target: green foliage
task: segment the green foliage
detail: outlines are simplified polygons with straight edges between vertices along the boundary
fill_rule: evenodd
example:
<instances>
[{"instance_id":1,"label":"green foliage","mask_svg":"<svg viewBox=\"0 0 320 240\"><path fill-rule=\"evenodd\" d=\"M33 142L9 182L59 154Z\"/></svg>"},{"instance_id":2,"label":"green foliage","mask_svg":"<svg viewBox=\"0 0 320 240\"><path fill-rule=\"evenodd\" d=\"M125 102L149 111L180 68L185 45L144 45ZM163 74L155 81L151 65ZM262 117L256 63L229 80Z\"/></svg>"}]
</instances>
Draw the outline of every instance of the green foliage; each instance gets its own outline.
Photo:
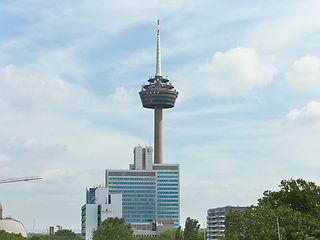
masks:
<instances>
[{"instance_id":1,"label":"green foliage","mask_svg":"<svg viewBox=\"0 0 320 240\"><path fill-rule=\"evenodd\" d=\"M41 234L37 234L33 235L28 238L30 240L81 240L81 237L76 235L75 233L70 230L62 230L57 232L53 235Z\"/></svg>"},{"instance_id":2,"label":"green foliage","mask_svg":"<svg viewBox=\"0 0 320 240\"><path fill-rule=\"evenodd\" d=\"M204 240L204 231L199 230L200 226L197 219L192 219L188 217L185 224L185 231L182 231L181 227L174 230L167 230L163 232L158 236L134 236L130 225L125 224L124 220L121 218L109 218L102 223L93 233L93 240L118 240L116 239L123 240Z\"/></svg>"},{"instance_id":3,"label":"green foliage","mask_svg":"<svg viewBox=\"0 0 320 240\"><path fill-rule=\"evenodd\" d=\"M191 219L189 216L186 220L185 224L184 235L184 240L196 240L198 237L198 233L200 226L199 221L195 219Z\"/></svg>"},{"instance_id":4,"label":"green foliage","mask_svg":"<svg viewBox=\"0 0 320 240\"><path fill-rule=\"evenodd\" d=\"M155 240L175 240L175 231L173 230L167 230L163 232L160 235L155 238Z\"/></svg>"},{"instance_id":5,"label":"green foliage","mask_svg":"<svg viewBox=\"0 0 320 240\"><path fill-rule=\"evenodd\" d=\"M205 231L202 229L201 229L198 231L197 240L203 240L204 239Z\"/></svg>"},{"instance_id":6,"label":"green foliage","mask_svg":"<svg viewBox=\"0 0 320 240\"><path fill-rule=\"evenodd\" d=\"M176 229L175 234L175 240L183 240L183 231L181 230L181 226L180 226Z\"/></svg>"},{"instance_id":7,"label":"green foliage","mask_svg":"<svg viewBox=\"0 0 320 240\"><path fill-rule=\"evenodd\" d=\"M33 240L46 240L50 237L48 235L44 235L40 234L42 235L38 234L34 234L36 235L33 235L29 237L28 238L28 239Z\"/></svg>"},{"instance_id":8,"label":"green foliage","mask_svg":"<svg viewBox=\"0 0 320 240\"><path fill-rule=\"evenodd\" d=\"M130 225L125 224L124 219L122 218L109 218L102 222L102 223L93 233L93 240L130 240L134 239L133 236L133 231Z\"/></svg>"},{"instance_id":9,"label":"green foliage","mask_svg":"<svg viewBox=\"0 0 320 240\"><path fill-rule=\"evenodd\" d=\"M319 213L320 195L320 190L318 186L311 182L307 182L302 179L295 180L291 179L281 181L280 190L276 192L270 191L265 191L262 198L258 200L257 206L249 206L245 212L232 212L227 215L225 237L220 239L233 240L278 240L278 233L277 220L278 218L280 235L282 240L303 240L320 239L320 217Z\"/></svg>"},{"instance_id":10,"label":"green foliage","mask_svg":"<svg viewBox=\"0 0 320 240\"><path fill-rule=\"evenodd\" d=\"M7 231L0 230L0 240L25 240L27 239L20 234L16 234L5 232Z\"/></svg>"},{"instance_id":11,"label":"green foliage","mask_svg":"<svg viewBox=\"0 0 320 240\"><path fill-rule=\"evenodd\" d=\"M314 216L320 216L320 187L312 182L308 182L302 179L291 179L289 180L282 180L280 186L280 191L275 192L268 190L263 193L263 198L259 199L259 205L266 204L270 206L274 209L280 206L287 206L294 210L304 213L310 214Z\"/></svg>"},{"instance_id":12,"label":"green foliage","mask_svg":"<svg viewBox=\"0 0 320 240\"><path fill-rule=\"evenodd\" d=\"M73 238L77 238L77 236L73 231L65 229L64 229L60 231L59 231L54 234L54 236L59 236Z\"/></svg>"}]
</instances>

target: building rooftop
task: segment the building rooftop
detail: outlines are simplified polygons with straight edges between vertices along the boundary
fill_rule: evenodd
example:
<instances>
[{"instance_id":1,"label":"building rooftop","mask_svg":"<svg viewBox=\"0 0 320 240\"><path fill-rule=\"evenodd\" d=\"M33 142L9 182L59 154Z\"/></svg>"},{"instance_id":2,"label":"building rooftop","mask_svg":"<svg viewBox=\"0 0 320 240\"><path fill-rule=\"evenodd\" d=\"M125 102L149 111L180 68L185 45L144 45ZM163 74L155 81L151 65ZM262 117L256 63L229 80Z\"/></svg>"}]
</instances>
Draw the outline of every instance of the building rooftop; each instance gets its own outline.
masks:
<instances>
[{"instance_id":1,"label":"building rooftop","mask_svg":"<svg viewBox=\"0 0 320 240\"><path fill-rule=\"evenodd\" d=\"M15 219L11 218L2 218L4 219L0 219L0 230L3 230L7 232L16 234L20 234L24 237L28 237L27 236L26 230L23 224L19 221Z\"/></svg>"}]
</instances>

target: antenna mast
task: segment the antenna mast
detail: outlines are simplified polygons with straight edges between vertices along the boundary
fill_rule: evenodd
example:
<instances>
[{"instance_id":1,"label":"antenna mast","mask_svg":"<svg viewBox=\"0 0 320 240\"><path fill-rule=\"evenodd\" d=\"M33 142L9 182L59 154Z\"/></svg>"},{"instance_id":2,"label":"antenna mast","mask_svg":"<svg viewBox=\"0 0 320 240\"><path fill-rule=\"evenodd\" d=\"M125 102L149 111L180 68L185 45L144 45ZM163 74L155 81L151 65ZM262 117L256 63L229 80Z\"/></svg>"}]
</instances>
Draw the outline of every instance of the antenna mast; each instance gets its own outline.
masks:
<instances>
[{"instance_id":1,"label":"antenna mast","mask_svg":"<svg viewBox=\"0 0 320 240\"><path fill-rule=\"evenodd\" d=\"M156 72L155 76L157 77L162 76L161 71L161 55L160 38L160 19L158 19L157 22L157 45L156 62Z\"/></svg>"}]
</instances>

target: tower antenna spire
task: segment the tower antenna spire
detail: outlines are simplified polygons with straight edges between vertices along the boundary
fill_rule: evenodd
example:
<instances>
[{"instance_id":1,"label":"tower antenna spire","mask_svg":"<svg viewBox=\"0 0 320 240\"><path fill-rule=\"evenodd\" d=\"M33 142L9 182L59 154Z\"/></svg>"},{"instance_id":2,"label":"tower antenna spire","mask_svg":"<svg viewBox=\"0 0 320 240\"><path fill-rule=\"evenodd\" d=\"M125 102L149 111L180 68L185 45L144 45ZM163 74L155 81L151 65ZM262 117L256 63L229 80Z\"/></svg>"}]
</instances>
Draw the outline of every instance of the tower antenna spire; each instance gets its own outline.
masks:
<instances>
[{"instance_id":1,"label":"tower antenna spire","mask_svg":"<svg viewBox=\"0 0 320 240\"><path fill-rule=\"evenodd\" d=\"M160 19L158 19L157 22L157 45L156 62L156 76L155 74L156 78L158 76L162 76L161 71L161 55L160 38Z\"/></svg>"}]
</instances>

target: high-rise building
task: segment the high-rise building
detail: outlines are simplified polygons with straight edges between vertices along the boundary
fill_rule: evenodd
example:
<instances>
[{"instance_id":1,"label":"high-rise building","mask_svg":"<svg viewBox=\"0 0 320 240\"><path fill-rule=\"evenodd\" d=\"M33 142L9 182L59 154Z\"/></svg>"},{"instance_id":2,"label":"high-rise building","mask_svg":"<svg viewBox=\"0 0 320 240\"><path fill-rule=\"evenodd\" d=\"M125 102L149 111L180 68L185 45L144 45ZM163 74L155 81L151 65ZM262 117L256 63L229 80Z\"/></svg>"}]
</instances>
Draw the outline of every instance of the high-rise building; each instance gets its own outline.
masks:
<instances>
[{"instance_id":1,"label":"high-rise building","mask_svg":"<svg viewBox=\"0 0 320 240\"><path fill-rule=\"evenodd\" d=\"M110 217L122 217L122 195L120 194L111 193L107 188L103 187L95 187L87 189L86 194L86 204L82 206L81 217L82 221L81 222L81 230L82 238L86 240L92 240L92 235L94 230L106 219Z\"/></svg>"},{"instance_id":2,"label":"high-rise building","mask_svg":"<svg viewBox=\"0 0 320 240\"><path fill-rule=\"evenodd\" d=\"M224 235L225 229L225 223L226 217L230 212L239 211L243 211L247 208L246 207L232 206L227 206L223 207L215 208L207 210L207 240L217 240L219 237Z\"/></svg>"},{"instance_id":3,"label":"high-rise building","mask_svg":"<svg viewBox=\"0 0 320 240\"><path fill-rule=\"evenodd\" d=\"M118 193L122 194L122 215L126 222L131 224L136 234L149 235L156 235L159 231L159 227L170 228L179 227L180 211L180 195L179 168L179 164L152 164L152 147L144 147L138 146L134 148L134 163L128 170L122 169L112 170L110 169L106 170L106 175L105 184L108 188L110 193Z\"/></svg>"}]
</instances>

